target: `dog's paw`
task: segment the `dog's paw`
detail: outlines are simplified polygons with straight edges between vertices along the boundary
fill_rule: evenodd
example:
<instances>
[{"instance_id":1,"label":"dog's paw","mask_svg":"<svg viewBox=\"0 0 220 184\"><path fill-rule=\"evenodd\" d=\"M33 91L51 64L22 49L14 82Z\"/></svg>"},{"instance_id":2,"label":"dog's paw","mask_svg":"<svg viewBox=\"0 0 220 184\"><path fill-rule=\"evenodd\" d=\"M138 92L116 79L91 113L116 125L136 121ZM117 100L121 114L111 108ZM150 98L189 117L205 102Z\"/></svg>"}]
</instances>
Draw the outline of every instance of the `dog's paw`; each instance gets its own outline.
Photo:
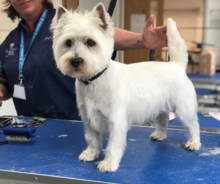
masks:
<instances>
[{"instance_id":1,"label":"dog's paw","mask_svg":"<svg viewBox=\"0 0 220 184\"><path fill-rule=\"evenodd\" d=\"M188 150L195 151L199 150L199 149L201 145L201 143L199 142L195 142L189 141L185 144L185 148Z\"/></svg>"},{"instance_id":2,"label":"dog's paw","mask_svg":"<svg viewBox=\"0 0 220 184\"><path fill-rule=\"evenodd\" d=\"M82 161L86 162L87 161L92 161L98 158L99 156L99 151L95 149L88 148L82 152L79 156L79 160Z\"/></svg>"},{"instance_id":3,"label":"dog's paw","mask_svg":"<svg viewBox=\"0 0 220 184\"><path fill-rule=\"evenodd\" d=\"M115 161L112 159L107 159L102 161L98 164L98 165L97 169L101 172L113 172L117 170L119 166L119 164Z\"/></svg>"},{"instance_id":4,"label":"dog's paw","mask_svg":"<svg viewBox=\"0 0 220 184\"><path fill-rule=\"evenodd\" d=\"M167 138L166 134L164 133L162 133L155 131L151 134L151 137L150 135L151 140L157 141L161 141Z\"/></svg>"}]
</instances>

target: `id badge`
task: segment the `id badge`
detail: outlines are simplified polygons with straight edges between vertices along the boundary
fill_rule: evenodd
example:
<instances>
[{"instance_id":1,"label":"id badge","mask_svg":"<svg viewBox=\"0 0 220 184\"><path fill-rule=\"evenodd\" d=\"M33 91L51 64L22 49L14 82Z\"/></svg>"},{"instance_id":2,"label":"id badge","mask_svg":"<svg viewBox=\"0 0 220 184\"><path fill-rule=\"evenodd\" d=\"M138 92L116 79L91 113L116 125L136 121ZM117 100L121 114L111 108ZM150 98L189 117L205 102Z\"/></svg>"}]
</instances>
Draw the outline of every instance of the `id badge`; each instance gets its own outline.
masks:
<instances>
[{"instance_id":1,"label":"id badge","mask_svg":"<svg viewBox=\"0 0 220 184\"><path fill-rule=\"evenodd\" d=\"M16 84L18 85L14 85L14 92L13 96L14 98L18 98L21 99L26 100L26 96L25 92L24 85L22 85Z\"/></svg>"}]
</instances>

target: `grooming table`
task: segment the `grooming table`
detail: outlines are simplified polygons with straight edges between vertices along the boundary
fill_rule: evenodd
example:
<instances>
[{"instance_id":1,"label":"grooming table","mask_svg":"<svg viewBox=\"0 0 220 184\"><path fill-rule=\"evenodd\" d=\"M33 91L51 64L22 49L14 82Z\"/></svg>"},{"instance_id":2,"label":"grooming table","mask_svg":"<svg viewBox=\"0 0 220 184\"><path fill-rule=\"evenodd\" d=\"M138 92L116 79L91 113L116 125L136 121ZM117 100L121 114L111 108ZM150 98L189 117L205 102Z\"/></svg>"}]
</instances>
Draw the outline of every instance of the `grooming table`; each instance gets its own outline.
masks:
<instances>
[{"instance_id":1,"label":"grooming table","mask_svg":"<svg viewBox=\"0 0 220 184\"><path fill-rule=\"evenodd\" d=\"M197 88L195 89L196 91L197 96L203 96L216 95L218 94L218 92L209 90L210 89L205 89Z\"/></svg>"},{"instance_id":2,"label":"grooming table","mask_svg":"<svg viewBox=\"0 0 220 184\"><path fill-rule=\"evenodd\" d=\"M198 119L200 126L200 128L213 129L219 129L220 131L220 121L217 120L211 117L204 117L200 114L202 113L198 113ZM168 125L168 126L181 127L182 127L182 126L181 122L176 119L172 120L171 120Z\"/></svg>"},{"instance_id":3,"label":"grooming table","mask_svg":"<svg viewBox=\"0 0 220 184\"><path fill-rule=\"evenodd\" d=\"M100 173L97 169L97 163L104 158L103 150L100 156L96 161L88 162L82 162L78 161L78 156L86 147L86 143L84 137L84 130L82 122L55 120L47 120L43 127L37 128L35 139L27 143L11 143L0 146L0 183L7 184L7 181L19 181L19 183L49 183L58 184L81 183L138 183L156 184L159 183L167 184L186 183L219 183L220 179L220 155L210 155L209 151L218 146L218 142L220 139L220 134L201 132L201 138L202 146L200 150L196 152L184 150L184 145L187 140L187 132L183 130L178 130L168 129L168 138L162 142L156 142L149 139L150 134L154 131L154 128L133 126L128 133L127 140L127 146L119 168L116 172L110 173ZM107 142L107 136L103 137L104 148ZM5 140L4 134L0 134L0 141Z\"/></svg>"},{"instance_id":4,"label":"grooming table","mask_svg":"<svg viewBox=\"0 0 220 184\"><path fill-rule=\"evenodd\" d=\"M195 81L199 81L208 82L212 81L210 82L217 82L219 85L220 81L219 82L220 78L220 73L216 73L212 76L204 76L197 74L187 74L187 76L191 79L189 80Z\"/></svg>"},{"instance_id":5,"label":"grooming table","mask_svg":"<svg viewBox=\"0 0 220 184\"><path fill-rule=\"evenodd\" d=\"M187 75L189 78L193 83L196 89L197 88L208 89L213 90L217 90L215 91L220 92L220 73L217 73L212 76L203 76L196 74L187 74Z\"/></svg>"},{"instance_id":6,"label":"grooming table","mask_svg":"<svg viewBox=\"0 0 220 184\"><path fill-rule=\"evenodd\" d=\"M196 74L187 74L189 78L193 83L193 84L196 89L198 102L199 106L198 110L201 112L220 112L220 73L216 73L212 76L203 76Z\"/></svg>"}]
</instances>

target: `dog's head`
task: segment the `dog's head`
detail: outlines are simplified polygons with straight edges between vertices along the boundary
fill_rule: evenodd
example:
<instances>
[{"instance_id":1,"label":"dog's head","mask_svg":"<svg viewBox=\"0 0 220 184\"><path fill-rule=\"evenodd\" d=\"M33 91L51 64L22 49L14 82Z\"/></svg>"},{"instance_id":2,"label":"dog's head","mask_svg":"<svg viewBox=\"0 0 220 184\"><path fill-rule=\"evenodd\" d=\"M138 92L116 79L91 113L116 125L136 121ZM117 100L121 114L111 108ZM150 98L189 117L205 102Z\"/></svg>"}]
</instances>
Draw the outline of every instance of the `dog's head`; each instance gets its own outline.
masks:
<instances>
[{"instance_id":1,"label":"dog's head","mask_svg":"<svg viewBox=\"0 0 220 184\"><path fill-rule=\"evenodd\" d=\"M63 6L59 6L56 14L51 25L51 30L53 33L53 50L56 63L59 70L65 75L82 79L84 78L88 78L102 71L107 66L110 61L113 50L114 42L113 35L114 37L114 29L110 17L106 11L104 6L101 2L94 7L92 11L88 12L82 13L75 11L68 11Z\"/></svg>"}]
</instances>

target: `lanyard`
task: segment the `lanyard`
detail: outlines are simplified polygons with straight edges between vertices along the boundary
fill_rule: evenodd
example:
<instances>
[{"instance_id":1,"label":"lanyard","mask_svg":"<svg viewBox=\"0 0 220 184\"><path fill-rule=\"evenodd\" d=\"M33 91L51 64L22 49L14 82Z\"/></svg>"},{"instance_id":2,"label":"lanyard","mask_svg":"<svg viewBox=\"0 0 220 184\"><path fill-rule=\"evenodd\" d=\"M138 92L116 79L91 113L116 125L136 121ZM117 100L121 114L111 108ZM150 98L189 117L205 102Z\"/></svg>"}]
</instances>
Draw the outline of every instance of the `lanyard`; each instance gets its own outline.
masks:
<instances>
[{"instance_id":1,"label":"lanyard","mask_svg":"<svg viewBox=\"0 0 220 184\"><path fill-rule=\"evenodd\" d=\"M19 76L20 84L22 84L23 77L23 73L22 71L25 60L28 53L38 33L46 17L48 11L49 10L45 9L44 10L37 25L32 37L32 38L27 51L25 55L24 54L24 37L23 28L21 28L20 35L20 45L19 62L19 67L18 65L19 72Z\"/></svg>"}]
</instances>

